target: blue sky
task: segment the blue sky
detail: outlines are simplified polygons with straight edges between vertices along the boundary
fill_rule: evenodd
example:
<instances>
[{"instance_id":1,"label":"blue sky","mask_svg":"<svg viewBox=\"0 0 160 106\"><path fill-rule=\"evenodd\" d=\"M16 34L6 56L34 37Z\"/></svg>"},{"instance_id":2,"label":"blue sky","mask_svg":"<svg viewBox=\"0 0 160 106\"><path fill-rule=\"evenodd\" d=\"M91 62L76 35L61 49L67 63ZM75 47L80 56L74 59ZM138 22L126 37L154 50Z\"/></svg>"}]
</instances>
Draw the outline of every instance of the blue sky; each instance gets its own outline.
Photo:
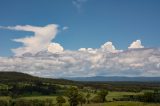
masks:
<instances>
[{"instance_id":1,"label":"blue sky","mask_svg":"<svg viewBox=\"0 0 160 106\"><path fill-rule=\"evenodd\" d=\"M44 26L50 24L58 24L60 30L67 25L68 29L64 31L59 32L56 37L53 41L61 44L66 49L72 50L76 50L82 47L98 48L107 41L112 41L116 48L125 50L129 46L131 42L135 40L140 39L145 47L160 47L160 5L160 0L80 0L80 2L76 2L79 0L0 0L0 26L30 25L39 26ZM10 49L17 48L22 45L21 43L13 42L12 39L25 37L26 36L31 36L32 34L31 32L15 31L1 29L0 32L1 39L0 40L0 56L9 56L13 54ZM77 7L73 2L79 3L80 7Z\"/></svg>"},{"instance_id":2,"label":"blue sky","mask_svg":"<svg viewBox=\"0 0 160 106\"><path fill-rule=\"evenodd\" d=\"M160 76L160 0L0 0L0 67L0 71L16 71L44 77L56 77L79 76L152 76Z\"/></svg>"}]
</instances>

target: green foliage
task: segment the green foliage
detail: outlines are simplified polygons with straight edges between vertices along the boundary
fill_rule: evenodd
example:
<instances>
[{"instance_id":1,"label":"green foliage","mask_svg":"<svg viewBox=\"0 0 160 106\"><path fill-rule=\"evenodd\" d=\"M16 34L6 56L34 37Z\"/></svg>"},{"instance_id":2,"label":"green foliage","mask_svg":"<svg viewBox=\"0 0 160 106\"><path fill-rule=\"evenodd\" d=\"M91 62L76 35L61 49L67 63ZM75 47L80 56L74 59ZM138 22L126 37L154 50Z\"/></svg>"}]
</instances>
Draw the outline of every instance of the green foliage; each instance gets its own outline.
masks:
<instances>
[{"instance_id":1,"label":"green foliage","mask_svg":"<svg viewBox=\"0 0 160 106\"><path fill-rule=\"evenodd\" d=\"M98 96L102 99L102 102L105 102L107 100L105 99L108 94L108 91L104 90L100 90L102 91L98 92Z\"/></svg>"},{"instance_id":2,"label":"green foliage","mask_svg":"<svg viewBox=\"0 0 160 106\"><path fill-rule=\"evenodd\" d=\"M0 106L9 106L9 101L5 100L0 100Z\"/></svg>"},{"instance_id":3,"label":"green foliage","mask_svg":"<svg viewBox=\"0 0 160 106\"><path fill-rule=\"evenodd\" d=\"M63 96L58 96L56 99L57 102L59 106L62 106L63 103L66 103L65 97L64 99Z\"/></svg>"},{"instance_id":4,"label":"green foliage","mask_svg":"<svg viewBox=\"0 0 160 106\"><path fill-rule=\"evenodd\" d=\"M14 101L13 105L14 104L13 106L53 106L52 100L48 99L44 100L36 99L32 100L20 99L15 101Z\"/></svg>"},{"instance_id":5,"label":"green foliage","mask_svg":"<svg viewBox=\"0 0 160 106\"><path fill-rule=\"evenodd\" d=\"M79 93L78 98L78 100L81 105L82 106L82 104L85 104L86 103L86 99L83 93Z\"/></svg>"},{"instance_id":6,"label":"green foliage","mask_svg":"<svg viewBox=\"0 0 160 106\"><path fill-rule=\"evenodd\" d=\"M79 101L78 100L79 93L77 88L75 87L70 87L66 92L66 96L68 97L68 101L70 105L71 106L77 106Z\"/></svg>"},{"instance_id":7,"label":"green foliage","mask_svg":"<svg viewBox=\"0 0 160 106\"><path fill-rule=\"evenodd\" d=\"M90 93L87 93L86 98L87 98L87 102L89 105L91 94Z\"/></svg>"},{"instance_id":8,"label":"green foliage","mask_svg":"<svg viewBox=\"0 0 160 106\"><path fill-rule=\"evenodd\" d=\"M91 102L96 103L102 103L103 102L102 98L98 95L94 96L91 100Z\"/></svg>"},{"instance_id":9,"label":"green foliage","mask_svg":"<svg viewBox=\"0 0 160 106\"><path fill-rule=\"evenodd\" d=\"M160 102L160 93L157 93L153 92L155 93L149 92L145 92L147 93L143 93L145 94L141 97L144 99L141 99L145 102Z\"/></svg>"}]
</instances>

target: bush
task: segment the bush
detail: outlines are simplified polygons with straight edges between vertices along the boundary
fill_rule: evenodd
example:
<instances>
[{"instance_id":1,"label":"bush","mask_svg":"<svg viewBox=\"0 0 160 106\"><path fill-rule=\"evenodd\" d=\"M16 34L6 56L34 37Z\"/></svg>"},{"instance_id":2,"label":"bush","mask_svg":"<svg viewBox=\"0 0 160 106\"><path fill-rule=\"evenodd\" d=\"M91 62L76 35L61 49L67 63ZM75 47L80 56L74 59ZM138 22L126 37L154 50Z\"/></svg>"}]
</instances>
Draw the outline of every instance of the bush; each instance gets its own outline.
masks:
<instances>
[{"instance_id":1,"label":"bush","mask_svg":"<svg viewBox=\"0 0 160 106\"><path fill-rule=\"evenodd\" d=\"M5 100L0 100L0 106L9 106L9 101Z\"/></svg>"},{"instance_id":2,"label":"bush","mask_svg":"<svg viewBox=\"0 0 160 106\"><path fill-rule=\"evenodd\" d=\"M53 106L52 100L51 99L41 100L36 99L32 100L31 100L19 99L21 100L16 100L14 104L16 104L13 106Z\"/></svg>"},{"instance_id":3,"label":"bush","mask_svg":"<svg viewBox=\"0 0 160 106\"><path fill-rule=\"evenodd\" d=\"M31 101L30 103L30 101L21 99L22 100L16 100L14 104L14 106L35 106L37 105L33 105Z\"/></svg>"},{"instance_id":4,"label":"bush","mask_svg":"<svg viewBox=\"0 0 160 106\"><path fill-rule=\"evenodd\" d=\"M63 106L61 105L66 102L65 98L61 97L63 96L58 96L56 99L57 102L59 106Z\"/></svg>"},{"instance_id":5,"label":"bush","mask_svg":"<svg viewBox=\"0 0 160 106\"><path fill-rule=\"evenodd\" d=\"M103 101L103 100L100 96L96 96L92 98L91 101L91 102L96 103L102 103Z\"/></svg>"}]
</instances>

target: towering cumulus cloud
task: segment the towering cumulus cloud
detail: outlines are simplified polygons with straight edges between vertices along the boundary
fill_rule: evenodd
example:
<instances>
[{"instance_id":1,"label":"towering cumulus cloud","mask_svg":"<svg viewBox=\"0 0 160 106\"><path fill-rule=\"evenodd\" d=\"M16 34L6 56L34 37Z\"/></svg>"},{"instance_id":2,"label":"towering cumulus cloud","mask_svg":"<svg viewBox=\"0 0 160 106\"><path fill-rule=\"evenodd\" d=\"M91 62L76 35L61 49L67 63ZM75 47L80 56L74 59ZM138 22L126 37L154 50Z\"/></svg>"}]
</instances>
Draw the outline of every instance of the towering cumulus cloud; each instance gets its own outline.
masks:
<instances>
[{"instance_id":1,"label":"towering cumulus cloud","mask_svg":"<svg viewBox=\"0 0 160 106\"><path fill-rule=\"evenodd\" d=\"M11 50L17 55L21 55L27 52L34 54L38 52L46 49L51 42L53 38L54 39L58 31L58 26L54 24L49 24L49 25L42 27L32 26L28 25L22 26L19 25L11 27L12 26L7 27L3 27L3 28L12 30L23 31L33 32L34 34L33 36L22 38L14 39L13 41L22 43L23 45L24 46L14 49Z\"/></svg>"},{"instance_id":2,"label":"towering cumulus cloud","mask_svg":"<svg viewBox=\"0 0 160 106\"><path fill-rule=\"evenodd\" d=\"M48 45L48 52L55 53L59 53L63 51L64 50L62 46L60 44L56 43L52 43Z\"/></svg>"},{"instance_id":3,"label":"towering cumulus cloud","mask_svg":"<svg viewBox=\"0 0 160 106\"><path fill-rule=\"evenodd\" d=\"M137 40L132 43L131 44L128 48L131 49L144 48L144 46L142 46L141 41L142 40Z\"/></svg>"},{"instance_id":4,"label":"towering cumulus cloud","mask_svg":"<svg viewBox=\"0 0 160 106\"><path fill-rule=\"evenodd\" d=\"M114 53L121 52L123 50L116 50L115 46L112 44L113 43L109 41L107 42L101 46L102 51L106 51Z\"/></svg>"}]
</instances>

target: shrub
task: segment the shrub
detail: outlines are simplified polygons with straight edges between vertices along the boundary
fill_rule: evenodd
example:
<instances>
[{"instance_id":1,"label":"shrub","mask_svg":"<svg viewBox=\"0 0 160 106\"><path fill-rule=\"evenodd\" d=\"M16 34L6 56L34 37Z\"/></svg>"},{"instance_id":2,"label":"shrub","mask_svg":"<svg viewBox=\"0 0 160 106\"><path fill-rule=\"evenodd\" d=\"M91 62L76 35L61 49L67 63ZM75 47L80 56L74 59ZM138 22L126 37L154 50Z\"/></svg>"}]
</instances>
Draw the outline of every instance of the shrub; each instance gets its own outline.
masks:
<instances>
[{"instance_id":1,"label":"shrub","mask_svg":"<svg viewBox=\"0 0 160 106\"><path fill-rule=\"evenodd\" d=\"M5 100L0 100L0 106L9 106L9 101Z\"/></svg>"},{"instance_id":2,"label":"shrub","mask_svg":"<svg viewBox=\"0 0 160 106\"><path fill-rule=\"evenodd\" d=\"M103 101L101 97L100 96L96 96L92 98L91 101L91 102L96 103L102 103Z\"/></svg>"}]
</instances>

